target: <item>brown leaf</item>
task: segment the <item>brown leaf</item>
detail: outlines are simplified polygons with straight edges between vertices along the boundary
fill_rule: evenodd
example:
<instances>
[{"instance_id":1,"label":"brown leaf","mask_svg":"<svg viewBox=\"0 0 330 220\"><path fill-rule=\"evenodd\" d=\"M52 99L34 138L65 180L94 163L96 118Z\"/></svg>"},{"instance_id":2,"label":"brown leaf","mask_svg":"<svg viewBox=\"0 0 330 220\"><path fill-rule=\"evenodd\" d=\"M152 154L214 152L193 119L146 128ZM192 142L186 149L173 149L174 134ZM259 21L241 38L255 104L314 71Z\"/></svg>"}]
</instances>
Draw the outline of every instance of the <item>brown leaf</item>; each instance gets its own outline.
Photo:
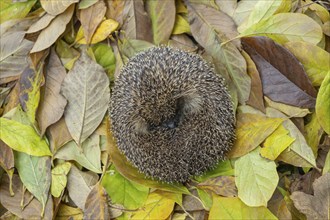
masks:
<instances>
[{"instance_id":1,"label":"brown leaf","mask_svg":"<svg viewBox=\"0 0 330 220\"><path fill-rule=\"evenodd\" d=\"M106 10L105 3L102 1L98 1L98 2L91 6L85 9L80 10L79 19L83 28L84 32L85 39L87 43L90 43L92 37L96 29L102 20L106 12Z\"/></svg>"},{"instance_id":2,"label":"brown leaf","mask_svg":"<svg viewBox=\"0 0 330 220\"><path fill-rule=\"evenodd\" d=\"M0 165L4 168L8 170L12 168L14 168L14 157L13 150L9 147L1 140L0 141Z\"/></svg>"},{"instance_id":3,"label":"brown leaf","mask_svg":"<svg viewBox=\"0 0 330 220\"><path fill-rule=\"evenodd\" d=\"M262 85L259 73L256 66L249 55L244 51L242 51L242 54L245 59L247 63L247 71L251 79L251 90L249 98L247 102L247 104L263 112L265 112L265 107L263 99Z\"/></svg>"},{"instance_id":4,"label":"brown leaf","mask_svg":"<svg viewBox=\"0 0 330 220\"><path fill-rule=\"evenodd\" d=\"M242 38L243 49L249 54L255 63L260 74L263 86L263 90L264 94L274 101L280 102L294 106L312 108L315 106L316 96L316 92L306 74L302 66L299 62L288 50L266 37L251 37L247 38Z\"/></svg>"},{"instance_id":5,"label":"brown leaf","mask_svg":"<svg viewBox=\"0 0 330 220\"><path fill-rule=\"evenodd\" d=\"M125 19L124 17L124 22L122 26L122 30L125 31L126 37L132 39L144 40L150 42L154 41L153 40L151 29L151 22L149 17L144 8L144 4L143 0L138 0L130 1L130 0L125 2L125 6L123 12Z\"/></svg>"},{"instance_id":6,"label":"brown leaf","mask_svg":"<svg viewBox=\"0 0 330 220\"><path fill-rule=\"evenodd\" d=\"M146 1L146 9L151 19L154 44L158 45L159 44L164 44L168 42L170 35L171 37L172 30L174 26L175 20L175 1L173 0L168 0L164 1Z\"/></svg>"},{"instance_id":7,"label":"brown leaf","mask_svg":"<svg viewBox=\"0 0 330 220\"><path fill-rule=\"evenodd\" d=\"M84 212L84 219L110 219L109 210L107 202L107 198L108 196L105 190L102 185L98 182L92 189L89 194L86 200Z\"/></svg>"},{"instance_id":8,"label":"brown leaf","mask_svg":"<svg viewBox=\"0 0 330 220\"><path fill-rule=\"evenodd\" d=\"M193 52L197 50L198 48L194 42L185 34L181 34L177 35L172 35L168 43L170 46L182 49L183 50L190 52Z\"/></svg>"},{"instance_id":9,"label":"brown leaf","mask_svg":"<svg viewBox=\"0 0 330 220\"><path fill-rule=\"evenodd\" d=\"M53 19L49 26L48 26L43 30L41 32L38 37L38 38L33 47L31 51L31 53L37 52L45 49L51 46L59 37L65 30L67 25L71 19L74 11L74 6L72 5L64 12L56 17L57 18Z\"/></svg>"},{"instance_id":10,"label":"brown leaf","mask_svg":"<svg viewBox=\"0 0 330 220\"><path fill-rule=\"evenodd\" d=\"M37 115L37 119L39 123L40 130L42 135L45 133L46 129L49 125L53 124L60 119L64 112L64 109L67 103L66 99L60 94L61 85L66 75L66 71L54 50L52 50L50 56L48 64L46 68L45 84L42 89L41 96L41 101L38 110Z\"/></svg>"},{"instance_id":11,"label":"brown leaf","mask_svg":"<svg viewBox=\"0 0 330 220\"><path fill-rule=\"evenodd\" d=\"M307 216L307 219L329 219L330 207L330 173L326 173L326 174L317 179L313 184L314 191L314 195L310 195L302 192L297 192L297 191L292 193L291 198L293 201L296 208Z\"/></svg>"},{"instance_id":12,"label":"brown leaf","mask_svg":"<svg viewBox=\"0 0 330 220\"><path fill-rule=\"evenodd\" d=\"M63 116L60 120L50 126L49 127L47 132L49 139L52 152L56 151L66 143L74 139L72 138L65 122L64 117Z\"/></svg>"},{"instance_id":13,"label":"brown leaf","mask_svg":"<svg viewBox=\"0 0 330 220\"><path fill-rule=\"evenodd\" d=\"M218 176L220 177L211 178L203 182L198 184L198 187L205 190L209 190L214 192L215 194L227 197L237 197L237 189L235 183L235 178L232 176Z\"/></svg>"},{"instance_id":14,"label":"brown leaf","mask_svg":"<svg viewBox=\"0 0 330 220\"><path fill-rule=\"evenodd\" d=\"M8 175L4 175L1 182L0 189L0 203L8 210L20 218L27 219L40 219L40 215L42 208L41 203L35 198L33 198L32 194L26 190L22 193L23 185L18 175L14 174L12 181L12 187L15 194L12 197L9 192L9 187L10 181ZM51 196L49 195L45 208L45 212L44 219L52 219L53 215L53 202ZM23 198L23 205L25 206L21 207L21 202ZM24 193L24 196L21 194Z\"/></svg>"}]
</instances>

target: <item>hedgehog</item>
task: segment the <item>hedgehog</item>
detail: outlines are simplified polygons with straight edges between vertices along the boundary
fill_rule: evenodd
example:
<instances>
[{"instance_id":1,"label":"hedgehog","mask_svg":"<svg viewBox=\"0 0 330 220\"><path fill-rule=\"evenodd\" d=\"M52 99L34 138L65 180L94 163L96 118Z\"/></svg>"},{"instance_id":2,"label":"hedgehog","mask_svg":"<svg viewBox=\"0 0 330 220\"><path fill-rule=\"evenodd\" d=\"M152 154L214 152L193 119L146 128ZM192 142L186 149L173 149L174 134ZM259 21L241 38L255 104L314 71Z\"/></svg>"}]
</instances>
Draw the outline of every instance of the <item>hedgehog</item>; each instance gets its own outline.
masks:
<instances>
[{"instance_id":1,"label":"hedgehog","mask_svg":"<svg viewBox=\"0 0 330 220\"><path fill-rule=\"evenodd\" d=\"M154 179L170 183L175 182L184 183L188 181L191 176L199 175L216 166L218 162L225 159L228 152L232 147L235 136L235 119L232 102L223 77L215 73L214 68L210 65L199 55L164 46L150 48L137 54L128 61L121 71L115 82L112 93L109 110L111 121L111 128L119 149L139 171Z\"/></svg>"}]
</instances>

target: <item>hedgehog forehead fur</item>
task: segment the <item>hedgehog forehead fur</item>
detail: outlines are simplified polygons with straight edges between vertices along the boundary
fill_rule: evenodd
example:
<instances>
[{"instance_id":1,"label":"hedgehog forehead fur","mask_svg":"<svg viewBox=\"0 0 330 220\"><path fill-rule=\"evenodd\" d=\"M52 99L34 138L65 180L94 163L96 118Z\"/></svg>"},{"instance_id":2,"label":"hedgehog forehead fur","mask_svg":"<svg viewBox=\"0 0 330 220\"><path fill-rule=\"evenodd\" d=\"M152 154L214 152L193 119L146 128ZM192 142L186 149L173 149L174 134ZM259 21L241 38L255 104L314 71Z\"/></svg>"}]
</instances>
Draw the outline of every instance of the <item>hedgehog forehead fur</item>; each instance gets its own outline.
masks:
<instances>
[{"instance_id":1,"label":"hedgehog forehead fur","mask_svg":"<svg viewBox=\"0 0 330 220\"><path fill-rule=\"evenodd\" d=\"M186 182L191 175L197 175L216 165L218 161L224 159L226 154L230 149L233 143L235 131L234 124L234 116L231 99L224 84L224 79L218 75L214 71L200 56L168 47L154 47L132 57L123 68L114 86L111 101L110 115L113 133L119 148L134 165L142 172L154 178L168 182Z\"/></svg>"}]
</instances>

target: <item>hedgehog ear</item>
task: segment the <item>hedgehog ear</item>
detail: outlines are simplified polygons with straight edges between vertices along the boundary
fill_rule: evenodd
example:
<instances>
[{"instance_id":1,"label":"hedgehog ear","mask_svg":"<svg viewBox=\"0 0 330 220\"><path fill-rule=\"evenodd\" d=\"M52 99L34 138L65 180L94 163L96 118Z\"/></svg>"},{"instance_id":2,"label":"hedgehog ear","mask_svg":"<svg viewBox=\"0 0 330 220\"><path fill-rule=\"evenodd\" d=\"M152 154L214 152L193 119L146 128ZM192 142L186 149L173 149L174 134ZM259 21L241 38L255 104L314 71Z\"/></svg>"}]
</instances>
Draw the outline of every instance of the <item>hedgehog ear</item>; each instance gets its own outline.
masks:
<instances>
[{"instance_id":1,"label":"hedgehog ear","mask_svg":"<svg viewBox=\"0 0 330 220\"><path fill-rule=\"evenodd\" d=\"M134 130L137 132L135 133L142 134L147 134L148 132L148 126L147 122L142 118L140 117L135 120L134 120L133 124Z\"/></svg>"},{"instance_id":2,"label":"hedgehog ear","mask_svg":"<svg viewBox=\"0 0 330 220\"><path fill-rule=\"evenodd\" d=\"M201 96L197 93L189 93L191 94L187 94L179 98L179 105L181 110L183 114L187 115L197 113L201 110L202 106L202 100Z\"/></svg>"}]
</instances>

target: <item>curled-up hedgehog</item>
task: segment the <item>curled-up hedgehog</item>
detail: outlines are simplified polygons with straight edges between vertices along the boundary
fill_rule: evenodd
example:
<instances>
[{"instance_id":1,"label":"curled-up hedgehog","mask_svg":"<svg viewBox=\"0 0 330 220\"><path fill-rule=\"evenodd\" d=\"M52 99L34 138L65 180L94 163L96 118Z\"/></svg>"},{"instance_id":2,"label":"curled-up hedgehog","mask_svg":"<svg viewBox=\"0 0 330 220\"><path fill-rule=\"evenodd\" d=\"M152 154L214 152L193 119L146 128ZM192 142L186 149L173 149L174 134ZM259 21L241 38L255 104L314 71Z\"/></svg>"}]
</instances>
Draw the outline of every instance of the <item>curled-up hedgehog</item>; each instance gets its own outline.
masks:
<instances>
[{"instance_id":1,"label":"curled-up hedgehog","mask_svg":"<svg viewBox=\"0 0 330 220\"><path fill-rule=\"evenodd\" d=\"M110 106L111 127L119 148L134 165L142 172L149 176L165 182L185 182L193 175L198 175L213 167L221 160L225 159L226 153L231 149L235 136L235 123L232 102L224 83L224 79L215 73L213 69L198 55L167 47L153 47L132 57L123 68L114 85Z\"/></svg>"}]
</instances>

